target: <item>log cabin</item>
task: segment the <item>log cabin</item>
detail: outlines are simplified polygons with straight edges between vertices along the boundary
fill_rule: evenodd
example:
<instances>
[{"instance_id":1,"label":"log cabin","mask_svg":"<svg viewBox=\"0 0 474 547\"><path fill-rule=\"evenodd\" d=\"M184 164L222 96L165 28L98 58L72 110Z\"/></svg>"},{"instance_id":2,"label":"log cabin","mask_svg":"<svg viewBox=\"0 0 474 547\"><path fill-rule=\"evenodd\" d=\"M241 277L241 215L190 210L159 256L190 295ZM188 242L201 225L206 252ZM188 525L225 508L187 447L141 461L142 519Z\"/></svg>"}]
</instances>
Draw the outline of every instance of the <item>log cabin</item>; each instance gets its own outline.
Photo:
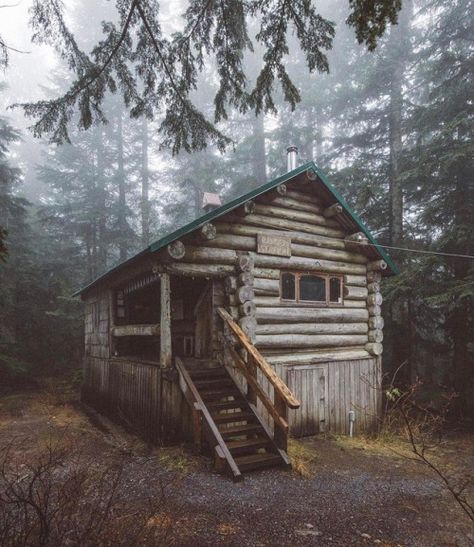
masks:
<instances>
[{"instance_id":1,"label":"log cabin","mask_svg":"<svg viewBox=\"0 0 474 547\"><path fill-rule=\"evenodd\" d=\"M82 398L85 403L125 423L151 443L193 442L197 450L208 450L217 468L239 480L246 471L277 465L288 467L287 443L289 434L297 437L329 432L340 434L367 431L375 427L381 411L381 361L384 322L381 313L381 277L398 273L395 265L314 162L295 167L295 149L290 148L288 173L222 206L213 195L205 195L205 213L200 218L162 238L78 291L85 305L85 347Z\"/></svg>"}]
</instances>

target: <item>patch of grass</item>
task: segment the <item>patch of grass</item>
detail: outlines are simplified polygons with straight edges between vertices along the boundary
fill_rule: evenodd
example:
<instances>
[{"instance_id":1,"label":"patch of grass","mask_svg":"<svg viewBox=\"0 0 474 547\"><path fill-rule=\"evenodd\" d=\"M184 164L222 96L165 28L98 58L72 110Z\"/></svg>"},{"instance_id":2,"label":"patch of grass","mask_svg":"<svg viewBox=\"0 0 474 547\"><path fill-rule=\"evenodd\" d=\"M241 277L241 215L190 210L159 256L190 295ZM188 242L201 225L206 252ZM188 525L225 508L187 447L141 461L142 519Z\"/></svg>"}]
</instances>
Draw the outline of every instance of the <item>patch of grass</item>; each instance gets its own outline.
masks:
<instances>
[{"instance_id":1,"label":"patch of grass","mask_svg":"<svg viewBox=\"0 0 474 547\"><path fill-rule=\"evenodd\" d=\"M288 453L294 471L305 478L312 478L314 475L313 463L318 459L318 455L313 448L298 440L289 438Z\"/></svg>"},{"instance_id":2,"label":"patch of grass","mask_svg":"<svg viewBox=\"0 0 474 547\"><path fill-rule=\"evenodd\" d=\"M388 436L359 435L351 438L345 435L331 435L331 439L342 448L349 450L357 450L364 451L381 456L400 457L407 457L411 456L410 448L405 440L401 436L392 435Z\"/></svg>"},{"instance_id":3,"label":"patch of grass","mask_svg":"<svg viewBox=\"0 0 474 547\"><path fill-rule=\"evenodd\" d=\"M186 475L196 468L197 464L197 460L182 446L171 446L173 447L168 447L156 449L154 452L160 464L168 470L178 472L179 474Z\"/></svg>"}]
</instances>

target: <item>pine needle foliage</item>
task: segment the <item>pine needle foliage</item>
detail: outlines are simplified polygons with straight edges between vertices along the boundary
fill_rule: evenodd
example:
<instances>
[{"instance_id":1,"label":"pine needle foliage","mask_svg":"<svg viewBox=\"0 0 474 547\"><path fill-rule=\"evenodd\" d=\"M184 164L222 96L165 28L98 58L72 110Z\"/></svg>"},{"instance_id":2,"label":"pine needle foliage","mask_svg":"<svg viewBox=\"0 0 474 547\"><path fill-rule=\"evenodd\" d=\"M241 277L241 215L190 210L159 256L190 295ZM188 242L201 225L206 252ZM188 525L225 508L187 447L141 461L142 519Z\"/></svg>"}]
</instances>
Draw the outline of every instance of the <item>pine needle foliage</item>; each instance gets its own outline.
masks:
<instances>
[{"instance_id":1,"label":"pine needle foliage","mask_svg":"<svg viewBox=\"0 0 474 547\"><path fill-rule=\"evenodd\" d=\"M105 123L107 119L103 106L107 93L120 93L132 117L145 115L149 118L159 115L161 122L162 145L176 154L181 150L189 152L203 149L211 142L222 152L232 141L216 126L219 121L227 119L229 107L243 113L250 110L256 113L277 111L275 93L280 88L286 101L293 110L301 99L301 93L286 70L287 58L290 52L288 37L292 31L304 56L308 72L329 72L327 52L331 49L335 32L335 24L322 16L310 0L191 0L184 14L184 29L169 37L163 33L158 0L115 0L119 23L102 22L103 36L88 53L82 50L67 25L63 3L59 0L34 0L31 10L31 23L34 43L51 45L75 77L68 90L60 97L20 105L27 116L35 120L32 130L36 137L47 135L53 143L70 142L69 127L78 113L79 127L87 130L93 123ZM358 40L373 49L388 23L395 23L401 0L349 0L350 14L347 23L355 29ZM193 103L191 97L199 85L199 78L207 62L214 62L217 68L216 89L214 97L214 120L209 120ZM255 43L262 49L263 62L254 83L250 84L243 63L245 53L253 51ZM250 37L249 22L256 22L258 27L254 37ZM5 54L0 52L0 62L7 63Z\"/></svg>"}]
</instances>

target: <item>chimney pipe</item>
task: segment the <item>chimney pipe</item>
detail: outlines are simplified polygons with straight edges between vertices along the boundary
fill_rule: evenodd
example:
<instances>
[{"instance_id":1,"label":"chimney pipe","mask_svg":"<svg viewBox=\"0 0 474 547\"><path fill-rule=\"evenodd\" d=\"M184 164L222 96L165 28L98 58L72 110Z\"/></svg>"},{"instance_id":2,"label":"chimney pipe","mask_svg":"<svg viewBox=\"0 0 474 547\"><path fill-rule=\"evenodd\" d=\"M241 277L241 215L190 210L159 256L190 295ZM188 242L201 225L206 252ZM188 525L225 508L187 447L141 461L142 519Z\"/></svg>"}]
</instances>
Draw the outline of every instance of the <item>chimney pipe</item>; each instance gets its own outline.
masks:
<instances>
[{"instance_id":1,"label":"chimney pipe","mask_svg":"<svg viewBox=\"0 0 474 547\"><path fill-rule=\"evenodd\" d=\"M289 146L287 149L287 171L289 172L295 169L297 169L296 168L298 149L296 146Z\"/></svg>"}]
</instances>

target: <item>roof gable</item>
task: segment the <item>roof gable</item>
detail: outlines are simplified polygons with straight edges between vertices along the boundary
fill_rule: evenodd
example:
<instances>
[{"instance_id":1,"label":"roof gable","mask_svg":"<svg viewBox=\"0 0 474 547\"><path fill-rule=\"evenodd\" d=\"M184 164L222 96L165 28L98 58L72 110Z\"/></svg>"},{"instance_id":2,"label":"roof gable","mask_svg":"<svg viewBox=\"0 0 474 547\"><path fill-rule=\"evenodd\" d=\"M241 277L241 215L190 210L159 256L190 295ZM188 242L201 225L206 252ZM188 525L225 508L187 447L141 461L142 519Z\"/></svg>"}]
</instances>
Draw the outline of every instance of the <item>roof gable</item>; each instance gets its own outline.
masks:
<instances>
[{"instance_id":1,"label":"roof gable","mask_svg":"<svg viewBox=\"0 0 474 547\"><path fill-rule=\"evenodd\" d=\"M94 286L98 282L108 277L118 270L122 269L142 256L158 251L178 239L198 229L207 223L212 221L237 208L246 202L253 199L302 174L313 171L314 175L308 178L315 184L322 184L328 194L343 206L345 212L353 222L358 229L364 233L380 257L388 263L389 273L396 274L400 272L390 257L374 239L368 229L315 163L311 161L241 196L205 214L193 221L150 244L147 248L125 261L112 268L87 285L76 292L74 296L81 294Z\"/></svg>"}]
</instances>

